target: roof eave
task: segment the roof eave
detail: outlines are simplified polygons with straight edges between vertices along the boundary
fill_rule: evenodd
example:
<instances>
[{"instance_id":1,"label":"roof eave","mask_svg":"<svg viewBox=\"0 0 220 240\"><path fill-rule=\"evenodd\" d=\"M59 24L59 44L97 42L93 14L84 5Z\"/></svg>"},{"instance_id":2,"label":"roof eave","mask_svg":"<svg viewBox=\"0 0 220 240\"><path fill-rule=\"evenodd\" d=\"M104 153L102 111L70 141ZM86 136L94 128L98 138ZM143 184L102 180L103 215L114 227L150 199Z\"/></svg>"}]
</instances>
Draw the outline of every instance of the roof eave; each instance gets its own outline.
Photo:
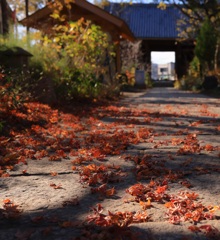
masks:
<instances>
[{"instance_id":1,"label":"roof eave","mask_svg":"<svg viewBox=\"0 0 220 240\"><path fill-rule=\"evenodd\" d=\"M127 39L133 42L135 41L135 38L133 34L126 23L121 19L112 15L111 14L92 4L84 0L75 0L72 4L86 11L88 11L87 12L86 16L80 16L83 17L89 20L94 21L94 14L101 22L100 24L103 30L108 29L108 25L110 24L116 28L122 37L122 38ZM53 19L49 16L52 14L53 10L50 3L48 5L29 16L21 20L20 22L22 25L35 28L39 30L42 30L42 26L43 21L45 24L47 18L48 19L49 19L48 23L46 23L49 26L53 25ZM101 20L102 20L109 24L103 24ZM72 9L74 9L74 6L72 6ZM73 14L74 16L74 11Z\"/></svg>"}]
</instances>

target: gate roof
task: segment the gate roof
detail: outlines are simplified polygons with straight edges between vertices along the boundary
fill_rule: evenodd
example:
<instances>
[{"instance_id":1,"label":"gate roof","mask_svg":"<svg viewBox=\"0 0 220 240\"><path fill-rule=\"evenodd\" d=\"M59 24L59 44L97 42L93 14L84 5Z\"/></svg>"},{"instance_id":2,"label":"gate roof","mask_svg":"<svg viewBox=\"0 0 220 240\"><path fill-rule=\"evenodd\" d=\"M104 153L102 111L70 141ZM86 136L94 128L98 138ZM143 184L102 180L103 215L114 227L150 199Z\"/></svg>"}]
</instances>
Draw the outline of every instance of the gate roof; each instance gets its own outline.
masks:
<instances>
[{"instance_id":1,"label":"gate roof","mask_svg":"<svg viewBox=\"0 0 220 240\"><path fill-rule=\"evenodd\" d=\"M106 8L110 13L119 17L123 19L128 25L136 38L147 39L174 39L178 38L177 21L184 15L176 7L172 5L168 6L165 10L158 8L158 4L129 4L123 5L119 3L110 3Z\"/></svg>"}]
</instances>

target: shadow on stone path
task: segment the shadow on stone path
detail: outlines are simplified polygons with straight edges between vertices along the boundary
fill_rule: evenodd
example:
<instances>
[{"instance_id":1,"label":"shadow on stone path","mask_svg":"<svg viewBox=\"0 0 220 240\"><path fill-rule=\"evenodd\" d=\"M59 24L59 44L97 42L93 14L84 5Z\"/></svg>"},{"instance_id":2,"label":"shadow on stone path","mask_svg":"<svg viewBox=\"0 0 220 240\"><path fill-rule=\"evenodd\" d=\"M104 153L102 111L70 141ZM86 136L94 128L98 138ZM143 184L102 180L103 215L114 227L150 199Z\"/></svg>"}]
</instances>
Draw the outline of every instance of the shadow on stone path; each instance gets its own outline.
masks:
<instances>
[{"instance_id":1,"label":"shadow on stone path","mask_svg":"<svg viewBox=\"0 0 220 240\"><path fill-rule=\"evenodd\" d=\"M115 111L102 108L94 115L99 121L119 131L132 131L137 132L141 129L149 129L152 133L149 137L138 144L131 143L122 154L114 156L107 156L104 163L119 165L125 174L121 182L109 184L117 190L116 195L109 198L103 198L91 193L90 188L80 182L79 174L71 169L73 157L63 159L59 162L52 162L45 158L41 160L30 160L27 166L20 165L11 173L9 178L0 178L0 199L10 198L23 209L22 219L16 220L2 220L0 215L0 240L27 239L35 240L44 239L62 240L77 239L85 229L84 221L91 208L100 202L104 208L105 213L109 210L113 212L122 211L141 211L140 205L136 202L123 202L131 197L124 191L137 182L147 184L152 179L156 179L160 176L149 175L137 181L134 171L136 167L134 161L128 161L122 156L137 156L141 158L147 154L152 156L152 162L164 163L164 168L174 172L181 170L188 173L182 179L169 183L169 194L176 194L181 191L196 192L199 196L199 200L205 205L220 206L220 200L220 118L220 104L218 99L210 98L204 95L190 93L176 90L172 88L154 88L150 90L133 93L124 93ZM193 233L187 229L193 224L188 221L175 225L169 223L165 217L166 208L162 204L154 202L153 207L147 210L153 221L139 224L132 224L131 228L134 233L140 233L139 239L144 240L153 239L157 240L210 239L215 239L201 233ZM195 136L198 145L204 148L198 152L188 151L180 153L181 144L173 144L178 139L184 140L190 135ZM220 231L220 212L216 212L218 217L213 220L202 220L201 225L211 225ZM79 197L79 205L63 207L63 203ZM63 184L61 189L51 189L50 183ZM188 188L180 183L184 180L189 181L193 187ZM51 176L51 171L59 173L56 177ZM28 171L28 175L20 174L24 169ZM69 221L73 224L68 226ZM165 173L161 172L161 176Z\"/></svg>"}]
</instances>

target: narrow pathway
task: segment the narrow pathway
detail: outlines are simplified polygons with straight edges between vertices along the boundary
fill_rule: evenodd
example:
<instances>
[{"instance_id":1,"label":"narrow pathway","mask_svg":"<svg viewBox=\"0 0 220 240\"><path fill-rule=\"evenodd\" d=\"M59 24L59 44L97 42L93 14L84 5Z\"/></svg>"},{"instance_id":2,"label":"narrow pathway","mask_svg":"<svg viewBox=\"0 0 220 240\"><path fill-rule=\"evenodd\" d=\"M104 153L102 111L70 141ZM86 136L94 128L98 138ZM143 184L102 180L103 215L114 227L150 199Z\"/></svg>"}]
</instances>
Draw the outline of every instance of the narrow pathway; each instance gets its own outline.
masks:
<instances>
[{"instance_id":1,"label":"narrow pathway","mask_svg":"<svg viewBox=\"0 0 220 240\"><path fill-rule=\"evenodd\" d=\"M15 139L11 139L10 143L22 152L30 154L26 165L20 164L15 166L9 173L10 177L0 178L0 198L7 206L7 201L12 201L22 209L21 217L17 218L19 214L14 207L7 213L0 204L0 240L15 240L19 239L42 240L70 240L99 239L104 240L115 239L120 235L121 239L156 240L197 240L220 239L220 106L219 99L210 98L203 95L180 91L170 88L154 88L149 90L135 93L124 93L120 102L111 106L103 106L95 108L88 114L75 116L71 113L56 112L58 121L42 128L38 126L32 126L32 131L27 135L18 135ZM117 213L129 212L128 216L136 216L136 221L147 221L142 223L132 223L124 233L120 227L115 233L113 228L107 231L105 226L91 227L88 223L88 215L93 223L99 213L91 215L91 208L95 208L100 203L103 208L103 214L110 218L119 219ZM28 145L18 145L28 141ZM41 149L45 155L40 157ZM121 224L126 223L125 218ZM108 211L113 214L111 217Z\"/></svg>"},{"instance_id":2,"label":"narrow pathway","mask_svg":"<svg viewBox=\"0 0 220 240\"><path fill-rule=\"evenodd\" d=\"M164 163L164 168L177 173L184 171L184 178L169 183L169 191L176 195L181 192L193 192L199 195L198 201L207 206L220 206L220 189L219 185L220 177L220 116L220 100L215 98L211 98L201 94L195 94L190 92L177 90L173 88L163 88L159 87L140 93L128 93L129 98L124 98L122 102L126 107L147 111L152 117L152 119L146 117L144 127L148 127L155 133L151 140L146 143L138 144L133 148L143 151L143 154L149 154L154 157L150 160ZM169 225L165 219L163 209L157 206L160 212L148 210L154 217L154 222L142 224L140 228L146 234L146 229L157 239L219 239L219 235L203 236L186 232L189 226L193 222L182 222L176 225ZM217 217L212 221L202 220L202 224L208 228L212 225L220 231L220 212L218 209ZM159 118L155 118L155 113Z\"/></svg>"}]
</instances>

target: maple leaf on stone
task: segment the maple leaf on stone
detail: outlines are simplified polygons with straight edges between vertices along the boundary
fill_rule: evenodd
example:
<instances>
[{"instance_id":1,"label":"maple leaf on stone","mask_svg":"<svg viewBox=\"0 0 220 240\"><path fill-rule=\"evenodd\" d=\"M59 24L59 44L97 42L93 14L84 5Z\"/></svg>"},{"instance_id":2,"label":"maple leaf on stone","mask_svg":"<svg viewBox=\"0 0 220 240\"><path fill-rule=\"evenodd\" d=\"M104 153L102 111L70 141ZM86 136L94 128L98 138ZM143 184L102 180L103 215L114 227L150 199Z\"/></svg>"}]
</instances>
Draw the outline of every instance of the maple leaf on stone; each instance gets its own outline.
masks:
<instances>
[{"instance_id":1,"label":"maple leaf on stone","mask_svg":"<svg viewBox=\"0 0 220 240\"><path fill-rule=\"evenodd\" d=\"M55 189L62 189L62 184L55 185L57 184L54 183L50 183L50 187L51 187Z\"/></svg>"},{"instance_id":2,"label":"maple leaf on stone","mask_svg":"<svg viewBox=\"0 0 220 240\"><path fill-rule=\"evenodd\" d=\"M138 183L139 184L136 184L132 186L127 189L126 190L127 193L131 194L131 195L143 200L146 200L146 196L144 195L150 190L147 187L142 184Z\"/></svg>"},{"instance_id":3,"label":"maple leaf on stone","mask_svg":"<svg viewBox=\"0 0 220 240\"><path fill-rule=\"evenodd\" d=\"M9 219L16 219L20 217L22 212L22 211L19 207L19 206L15 204L9 199L5 199L4 201L3 199L3 207L2 211L0 208L0 214L3 215L4 218Z\"/></svg>"}]
</instances>

